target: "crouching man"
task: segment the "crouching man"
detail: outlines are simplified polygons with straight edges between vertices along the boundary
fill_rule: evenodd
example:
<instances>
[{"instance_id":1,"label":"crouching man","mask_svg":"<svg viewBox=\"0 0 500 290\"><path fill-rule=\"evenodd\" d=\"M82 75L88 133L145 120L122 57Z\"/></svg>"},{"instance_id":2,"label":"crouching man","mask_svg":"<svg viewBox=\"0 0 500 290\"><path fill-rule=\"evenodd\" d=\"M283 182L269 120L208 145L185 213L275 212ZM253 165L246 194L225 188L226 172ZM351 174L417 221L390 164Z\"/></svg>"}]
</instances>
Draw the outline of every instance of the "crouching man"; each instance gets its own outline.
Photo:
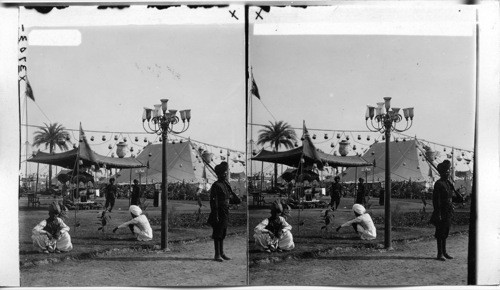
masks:
<instances>
[{"instance_id":1,"label":"crouching man","mask_svg":"<svg viewBox=\"0 0 500 290\"><path fill-rule=\"evenodd\" d=\"M356 217L353 219L337 227L336 231L338 232L342 227L346 227L351 225L354 229L359 235L361 239L366 240L372 240L376 238L376 229L372 220L371 216L367 213L363 205L359 204L353 204L353 211Z\"/></svg>"}]
</instances>

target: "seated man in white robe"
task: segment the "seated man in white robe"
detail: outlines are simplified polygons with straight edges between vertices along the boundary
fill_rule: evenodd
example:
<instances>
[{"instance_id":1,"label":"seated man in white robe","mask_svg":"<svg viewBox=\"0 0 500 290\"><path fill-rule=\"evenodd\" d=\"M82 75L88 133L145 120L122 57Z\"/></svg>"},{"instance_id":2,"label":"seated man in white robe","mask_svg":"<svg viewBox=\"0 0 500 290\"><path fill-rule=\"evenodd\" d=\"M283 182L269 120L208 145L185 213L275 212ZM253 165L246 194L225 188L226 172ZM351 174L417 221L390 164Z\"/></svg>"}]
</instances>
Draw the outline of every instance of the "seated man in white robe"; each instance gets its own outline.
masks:
<instances>
[{"instance_id":1,"label":"seated man in white robe","mask_svg":"<svg viewBox=\"0 0 500 290\"><path fill-rule=\"evenodd\" d=\"M48 253L57 252L55 253L66 252L72 250L73 246L71 242L71 238L69 234L70 228L66 225L61 217L66 217L66 209L61 205L54 201L49 207L49 218L43 220L32 229L32 239L34 247L39 251L44 253Z\"/></svg>"},{"instance_id":2,"label":"seated man in white robe","mask_svg":"<svg viewBox=\"0 0 500 290\"><path fill-rule=\"evenodd\" d=\"M152 240L153 236L153 232L149 222L146 216L142 214L142 211L140 207L135 205L131 205L129 209L130 213L131 213L132 219L124 223L113 229L113 234L120 228L128 227L135 236L139 241L147 241Z\"/></svg>"},{"instance_id":3,"label":"seated man in white robe","mask_svg":"<svg viewBox=\"0 0 500 290\"><path fill-rule=\"evenodd\" d=\"M286 221L284 217L280 216L283 210L282 203L274 202L271 207L271 217L265 219L254 228L254 237L256 246L261 250L269 253L273 251L278 251L278 252L291 250L295 247L291 231L292 227Z\"/></svg>"},{"instance_id":4,"label":"seated man in white robe","mask_svg":"<svg viewBox=\"0 0 500 290\"><path fill-rule=\"evenodd\" d=\"M361 239L366 240L372 240L376 238L376 229L374 225L373 221L370 215L366 213L366 209L360 204L353 204L353 211L356 217L356 218L349 221L337 227L337 232L343 227L351 226L352 225L354 229L359 235Z\"/></svg>"}]
</instances>

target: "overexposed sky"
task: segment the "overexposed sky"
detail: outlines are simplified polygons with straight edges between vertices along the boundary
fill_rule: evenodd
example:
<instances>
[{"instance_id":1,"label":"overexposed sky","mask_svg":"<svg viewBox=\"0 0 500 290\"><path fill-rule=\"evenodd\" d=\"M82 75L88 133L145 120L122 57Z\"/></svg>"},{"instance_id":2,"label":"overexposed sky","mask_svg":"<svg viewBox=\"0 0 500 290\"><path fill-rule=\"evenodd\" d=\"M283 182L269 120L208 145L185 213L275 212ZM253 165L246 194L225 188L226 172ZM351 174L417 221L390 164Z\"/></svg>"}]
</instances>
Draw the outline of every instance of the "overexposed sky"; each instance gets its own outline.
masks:
<instances>
[{"instance_id":1,"label":"overexposed sky","mask_svg":"<svg viewBox=\"0 0 500 290\"><path fill-rule=\"evenodd\" d=\"M355 132L366 130L365 117L366 106L382 102L384 97L392 97L392 107L414 107L415 115L413 125L405 134L434 142L467 150L473 150L474 132L476 59L474 11L467 8L435 10L415 9L381 10L340 6L324 8L272 8L270 12L260 11L264 19L251 17L249 48L249 60L262 99L251 98L252 122L256 124L267 124L275 119L284 121L297 128L298 137L302 134L302 121L306 121L307 127L319 137L314 143L325 152L333 152L330 146L332 142L337 145L336 133L350 136L352 145L365 149L376 139L381 140L381 135ZM257 141L259 126L252 126L252 139ZM342 133L341 130L350 130L354 133ZM362 138L361 142L356 139L359 133ZM403 119L400 128L407 124ZM254 8L253 13L259 12L259 8ZM444 149L438 145L437 150Z\"/></svg>"},{"instance_id":2,"label":"overexposed sky","mask_svg":"<svg viewBox=\"0 0 500 290\"><path fill-rule=\"evenodd\" d=\"M143 107L152 107L164 98L169 99L169 109L191 109L192 117L189 129L180 136L214 145L240 151L245 151L245 120L244 29L242 21L232 21L229 11L217 9L192 10L181 8L171 8L167 10L145 9L135 14L128 11L105 11L89 7L72 7L44 15L31 10L24 10L21 18L27 26L29 40L33 39L26 52L29 79L34 92L36 103L28 99L28 123L34 125L52 122L57 122L71 129L78 129L80 121L89 138L94 135L91 145L99 154L108 155L115 151L114 136L119 135L119 141L126 137L130 146L134 147L135 153L147 144L142 140L158 141L158 136L146 134L142 127L142 117ZM122 14L151 16L149 24L143 20L136 23L130 19L123 20ZM168 15L176 15L174 9L187 17L170 24ZM95 17L95 22L71 20L71 15ZM206 19L206 24L199 20L194 25L185 19L196 19L201 13ZM222 20L217 23L209 17L212 12ZM68 45L59 44L67 34ZM28 142L32 143L32 132L36 129L30 129ZM51 37L58 41L58 45L50 44ZM24 105L22 109L23 123L26 118ZM110 16L107 26L102 16ZM78 133L74 132L72 142L78 138ZM106 135L107 141L102 142L102 135ZM134 134L119 134L122 132L134 132ZM110 144L114 147L111 151L107 148ZM91 131L105 131L110 133L100 133ZM112 21L115 14L118 20ZM162 10L165 18L161 18Z\"/></svg>"}]
</instances>

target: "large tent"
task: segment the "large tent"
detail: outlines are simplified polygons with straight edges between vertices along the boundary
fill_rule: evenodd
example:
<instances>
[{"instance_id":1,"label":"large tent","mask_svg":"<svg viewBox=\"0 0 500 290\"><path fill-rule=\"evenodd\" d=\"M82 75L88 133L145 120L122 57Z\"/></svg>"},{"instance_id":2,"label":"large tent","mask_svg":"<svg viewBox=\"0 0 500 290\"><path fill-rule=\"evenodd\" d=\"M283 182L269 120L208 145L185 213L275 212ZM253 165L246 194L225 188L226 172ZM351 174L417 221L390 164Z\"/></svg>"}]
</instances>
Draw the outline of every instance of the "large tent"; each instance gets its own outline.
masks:
<instances>
[{"instance_id":1,"label":"large tent","mask_svg":"<svg viewBox=\"0 0 500 290\"><path fill-rule=\"evenodd\" d=\"M391 180L396 182L405 181L425 182L430 183L439 178L439 175L434 167L428 162L433 162L435 166L439 160L440 162L443 156L436 156L436 159L431 160L427 158L425 153L424 144L415 139L397 142L393 141L389 143L390 154L390 160ZM356 176L366 178L366 183L377 182L384 182L386 166L385 161L385 152L386 142L379 142L372 145L365 153L362 157L366 160L370 161L376 165L361 169L355 168L350 168L345 171L342 180L345 182L355 182Z\"/></svg>"},{"instance_id":2,"label":"large tent","mask_svg":"<svg viewBox=\"0 0 500 290\"><path fill-rule=\"evenodd\" d=\"M217 179L211 165L205 162L199 152L190 141L173 144L167 142L167 166L168 182L174 182L197 183L212 183ZM159 183L162 179L162 144L148 144L136 158L139 163L146 165L146 168L140 169L123 169L116 174L116 184L128 184L131 180L135 179L139 180L141 184L150 183Z\"/></svg>"}]
</instances>

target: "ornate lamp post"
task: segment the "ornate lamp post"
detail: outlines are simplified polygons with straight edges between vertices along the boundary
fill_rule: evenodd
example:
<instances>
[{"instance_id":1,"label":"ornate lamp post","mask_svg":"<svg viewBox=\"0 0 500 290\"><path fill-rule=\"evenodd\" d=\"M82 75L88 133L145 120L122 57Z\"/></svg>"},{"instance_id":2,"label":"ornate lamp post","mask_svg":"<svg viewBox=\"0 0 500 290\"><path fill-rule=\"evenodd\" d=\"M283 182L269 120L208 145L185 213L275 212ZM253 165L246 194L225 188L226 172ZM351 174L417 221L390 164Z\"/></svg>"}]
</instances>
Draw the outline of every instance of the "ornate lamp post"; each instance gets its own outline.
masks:
<instances>
[{"instance_id":1,"label":"ornate lamp post","mask_svg":"<svg viewBox=\"0 0 500 290\"><path fill-rule=\"evenodd\" d=\"M167 110L167 105L168 99L161 99L161 104L157 105L154 105L154 109L144 108L142 119L144 130L148 133L160 135L162 139L162 173L161 196L161 249L167 249L168 245L168 239L167 235L168 231L168 218L167 213L168 197L167 188L168 190L167 175L167 139L168 133L172 133L179 134L185 132L189 127L191 117L191 113L189 109L180 111L180 119L177 115L177 110ZM182 120L183 125L182 130L177 131L172 128Z\"/></svg>"},{"instance_id":2,"label":"ornate lamp post","mask_svg":"<svg viewBox=\"0 0 500 290\"><path fill-rule=\"evenodd\" d=\"M403 109L403 114L406 121L406 126L402 129L397 129L397 124L403 120L403 116L399 115L400 108L391 108L390 102L392 98L388 97L384 97L384 102L377 103L377 107L369 106L368 105L365 117L366 125L369 130L373 132L379 132L385 134L386 145L385 168L385 247L387 249L392 249L391 240L391 215L390 208L391 186L390 150L390 136L392 131L403 132L407 130L412 126L414 113L414 107Z\"/></svg>"}]
</instances>

